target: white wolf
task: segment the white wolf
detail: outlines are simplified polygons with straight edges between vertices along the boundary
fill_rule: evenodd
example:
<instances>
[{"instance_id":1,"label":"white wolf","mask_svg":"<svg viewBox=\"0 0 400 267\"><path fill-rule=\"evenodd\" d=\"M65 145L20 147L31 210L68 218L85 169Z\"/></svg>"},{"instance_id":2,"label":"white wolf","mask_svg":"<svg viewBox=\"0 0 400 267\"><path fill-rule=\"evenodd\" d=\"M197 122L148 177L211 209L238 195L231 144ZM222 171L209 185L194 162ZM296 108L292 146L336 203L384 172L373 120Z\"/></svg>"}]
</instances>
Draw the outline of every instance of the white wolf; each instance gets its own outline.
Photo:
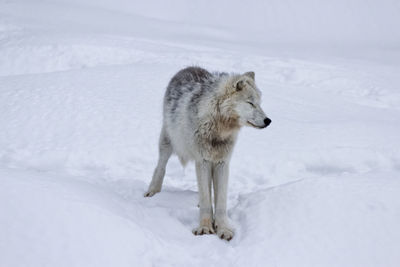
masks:
<instances>
[{"instance_id":1,"label":"white wolf","mask_svg":"<svg viewBox=\"0 0 400 267\"><path fill-rule=\"evenodd\" d=\"M211 73L204 69L197 67L188 67L178 72L171 80L167 88L164 99L163 124L159 141L159 160L154 172L150 186L145 196L150 197L161 190L167 162L172 153L176 153L183 165L190 160L194 160L195 162L199 193L200 225L192 231L196 235L216 233L220 238L228 240L232 239L234 232L228 221L226 209L227 205L227 190L229 163L239 129L243 126L251 126L257 128L266 128L271 122L260 107L260 101L261 93L255 85L255 72L247 72L243 74ZM214 214L211 197L211 184L213 185L214 195Z\"/></svg>"}]
</instances>

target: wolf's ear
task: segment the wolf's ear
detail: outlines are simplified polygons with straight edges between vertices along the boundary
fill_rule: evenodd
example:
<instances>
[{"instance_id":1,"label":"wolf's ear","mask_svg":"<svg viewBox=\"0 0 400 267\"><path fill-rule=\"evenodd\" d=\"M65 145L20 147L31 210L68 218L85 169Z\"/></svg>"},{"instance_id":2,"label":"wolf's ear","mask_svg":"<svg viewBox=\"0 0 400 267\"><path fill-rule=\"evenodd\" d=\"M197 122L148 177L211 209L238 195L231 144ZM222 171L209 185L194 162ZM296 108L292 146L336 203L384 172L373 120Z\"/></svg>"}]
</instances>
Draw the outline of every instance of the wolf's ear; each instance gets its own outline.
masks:
<instances>
[{"instance_id":1,"label":"wolf's ear","mask_svg":"<svg viewBox=\"0 0 400 267\"><path fill-rule=\"evenodd\" d=\"M248 77L254 80L255 80L255 73L252 71L248 72L247 72L243 74L243 75Z\"/></svg>"},{"instance_id":2,"label":"wolf's ear","mask_svg":"<svg viewBox=\"0 0 400 267\"><path fill-rule=\"evenodd\" d=\"M241 79L240 79L234 83L234 87L236 91L241 91L244 87L245 85L243 80Z\"/></svg>"}]
</instances>

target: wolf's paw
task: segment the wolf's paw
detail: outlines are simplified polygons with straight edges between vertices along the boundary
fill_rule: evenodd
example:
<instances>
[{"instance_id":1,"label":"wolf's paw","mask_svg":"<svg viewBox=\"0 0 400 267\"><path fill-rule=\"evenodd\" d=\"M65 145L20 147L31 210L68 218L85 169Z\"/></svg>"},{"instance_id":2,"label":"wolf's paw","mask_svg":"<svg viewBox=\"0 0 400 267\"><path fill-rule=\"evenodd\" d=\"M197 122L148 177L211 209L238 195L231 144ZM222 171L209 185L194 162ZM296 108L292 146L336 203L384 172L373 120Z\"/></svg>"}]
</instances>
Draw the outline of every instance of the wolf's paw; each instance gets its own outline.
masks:
<instances>
[{"instance_id":1,"label":"wolf's paw","mask_svg":"<svg viewBox=\"0 0 400 267\"><path fill-rule=\"evenodd\" d=\"M229 241L233 238L234 234L234 230L230 227L226 226L220 226L216 225L216 232L218 237L225 240Z\"/></svg>"},{"instance_id":2,"label":"wolf's paw","mask_svg":"<svg viewBox=\"0 0 400 267\"><path fill-rule=\"evenodd\" d=\"M144 197L151 197L157 193L161 191L153 190L148 190L144 195Z\"/></svg>"},{"instance_id":3,"label":"wolf's paw","mask_svg":"<svg viewBox=\"0 0 400 267\"><path fill-rule=\"evenodd\" d=\"M213 234L215 233L215 232L213 228L211 227L213 226L200 226L198 227L193 229L192 231L194 235Z\"/></svg>"},{"instance_id":4,"label":"wolf's paw","mask_svg":"<svg viewBox=\"0 0 400 267\"><path fill-rule=\"evenodd\" d=\"M210 234L214 234L215 232L213 227L212 220L211 218L205 217L207 218L203 218L200 222L200 226L192 230L193 234L196 235Z\"/></svg>"}]
</instances>

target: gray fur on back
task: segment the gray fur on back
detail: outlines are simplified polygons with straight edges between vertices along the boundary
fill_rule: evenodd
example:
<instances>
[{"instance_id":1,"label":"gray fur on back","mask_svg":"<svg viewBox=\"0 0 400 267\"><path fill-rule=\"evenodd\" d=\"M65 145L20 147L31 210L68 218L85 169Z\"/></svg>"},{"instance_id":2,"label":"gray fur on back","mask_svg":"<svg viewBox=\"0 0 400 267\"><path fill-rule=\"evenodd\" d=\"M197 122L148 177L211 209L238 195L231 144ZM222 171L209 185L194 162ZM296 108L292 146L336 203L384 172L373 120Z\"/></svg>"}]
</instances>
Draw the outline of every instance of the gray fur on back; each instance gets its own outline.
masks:
<instances>
[{"instance_id":1,"label":"gray fur on back","mask_svg":"<svg viewBox=\"0 0 400 267\"><path fill-rule=\"evenodd\" d=\"M175 112L179 105L183 105L182 100L185 96L190 94L190 99L188 108L196 108L198 104L201 97L205 94L209 94L213 92L216 88L216 84L221 76L221 74L217 73L211 73L206 70L199 67L188 67L183 69L173 76L167 88L164 101L164 112L168 112L172 114Z\"/></svg>"}]
</instances>

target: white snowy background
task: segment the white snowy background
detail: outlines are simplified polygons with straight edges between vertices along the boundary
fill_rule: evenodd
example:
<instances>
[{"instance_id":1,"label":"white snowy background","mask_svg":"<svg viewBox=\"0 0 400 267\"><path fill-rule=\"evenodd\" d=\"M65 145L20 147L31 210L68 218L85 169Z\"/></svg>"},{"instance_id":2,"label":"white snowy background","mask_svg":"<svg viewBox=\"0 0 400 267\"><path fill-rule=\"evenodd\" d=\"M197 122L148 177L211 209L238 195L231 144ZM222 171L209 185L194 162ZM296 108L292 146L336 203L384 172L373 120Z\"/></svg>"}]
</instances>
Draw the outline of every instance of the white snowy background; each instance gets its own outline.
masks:
<instances>
[{"instance_id":1,"label":"white snowy background","mask_svg":"<svg viewBox=\"0 0 400 267\"><path fill-rule=\"evenodd\" d=\"M0 0L0 267L53 266L307 266L400 267L400 1L344 0L192 1L186 0L152 1L112 0ZM231 242L221 241L215 235L195 236L190 231L198 224L197 191L193 165L183 169L173 156L168 165L163 191L152 198L142 198L157 161L157 144L161 123L162 99L166 85L174 73L187 65L198 65L213 70L233 72L255 71L257 84L263 93L263 108L273 122L266 130L242 129L232 158L228 210L236 235Z\"/></svg>"}]
</instances>

